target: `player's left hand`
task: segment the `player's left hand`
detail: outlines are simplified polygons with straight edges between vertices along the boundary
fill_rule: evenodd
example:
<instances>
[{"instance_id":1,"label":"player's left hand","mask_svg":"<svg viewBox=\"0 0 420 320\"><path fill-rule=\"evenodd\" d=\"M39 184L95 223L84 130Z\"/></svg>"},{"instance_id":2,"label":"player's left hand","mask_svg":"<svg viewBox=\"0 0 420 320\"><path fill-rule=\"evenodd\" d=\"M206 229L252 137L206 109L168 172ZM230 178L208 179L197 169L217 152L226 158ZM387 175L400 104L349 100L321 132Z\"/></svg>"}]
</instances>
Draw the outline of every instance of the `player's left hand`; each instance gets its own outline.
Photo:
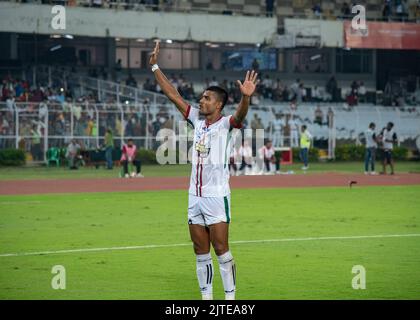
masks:
<instances>
[{"instance_id":1,"label":"player's left hand","mask_svg":"<svg viewBox=\"0 0 420 320\"><path fill-rule=\"evenodd\" d=\"M247 71L245 78L245 79L242 84L238 79L237 82L240 88L240 90L243 96L251 96L254 92L256 88L257 80L257 75L258 75L254 70L250 71Z\"/></svg>"}]
</instances>

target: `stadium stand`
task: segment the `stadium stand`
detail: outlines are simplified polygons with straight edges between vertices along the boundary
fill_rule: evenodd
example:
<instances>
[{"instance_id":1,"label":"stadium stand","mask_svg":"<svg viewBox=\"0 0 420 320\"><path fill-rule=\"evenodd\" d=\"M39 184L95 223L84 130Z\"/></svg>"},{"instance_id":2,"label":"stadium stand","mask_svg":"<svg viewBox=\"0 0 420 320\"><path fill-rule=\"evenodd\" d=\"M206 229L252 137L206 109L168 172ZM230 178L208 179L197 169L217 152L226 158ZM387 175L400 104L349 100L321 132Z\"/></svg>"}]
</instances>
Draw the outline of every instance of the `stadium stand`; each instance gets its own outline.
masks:
<instances>
[{"instance_id":1,"label":"stadium stand","mask_svg":"<svg viewBox=\"0 0 420 320\"><path fill-rule=\"evenodd\" d=\"M295 42L293 46L277 45L264 37L257 43L203 41L163 39L161 65L184 98L194 104L204 89L211 84L221 85L229 91L229 101L224 112L231 113L240 96L235 81L243 77L244 70L254 68L259 70L261 80L252 99L247 126L251 129L254 119L260 119L257 126L264 128L266 137L272 138L273 132L272 120L280 114L286 124L282 131L285 146L290 146L290 127L287 122L294 116L299 125L305 124L314 136L316 146L326 150L333 140L360 144L368 122L375 121L379 129L393 119L398 131L399 144L415 149L420 135L420 87L418 50L366 48L348 48L343 44L330 45L335 36L344 37L341 33L322 35L330 39L323 44L319 42L321 34L311 38L306 21L335 21L334 26L344 26L344 20L352 19L351 3L343 0L332 1L285 0L273 2L273 15L277 20L277 33L289 36L285 21L291 18L303 34L291 36ZM59 34L32 34L8 31L0 33L0 43L3 48L0 58L0 123L1 127L0 148L21 146L37 161L46 160L46 151L51 147L63 148L74 136L85 150L101 148L106 128L112 128L118 147L130 136L140 148L157 149L156 134L162 128L177 129L180 116L162 94L150 72L147 59L156 37L142 38L131 35L126 37L108 36L86 36ZM53 5L60 4L72 8L118 12L155 12L185 14L208 14L217 16L258 17L261 24L271 17L270 1L252 0L107 1L103 0L33 1L6 1L21 2L21 7L28 4ZM385 2L378 0L369 0L365 2L367 21L403 22L419 22L420 3L412 0ZM305 41L297 44L298 37Z\"/></svg>"}]
</instances>

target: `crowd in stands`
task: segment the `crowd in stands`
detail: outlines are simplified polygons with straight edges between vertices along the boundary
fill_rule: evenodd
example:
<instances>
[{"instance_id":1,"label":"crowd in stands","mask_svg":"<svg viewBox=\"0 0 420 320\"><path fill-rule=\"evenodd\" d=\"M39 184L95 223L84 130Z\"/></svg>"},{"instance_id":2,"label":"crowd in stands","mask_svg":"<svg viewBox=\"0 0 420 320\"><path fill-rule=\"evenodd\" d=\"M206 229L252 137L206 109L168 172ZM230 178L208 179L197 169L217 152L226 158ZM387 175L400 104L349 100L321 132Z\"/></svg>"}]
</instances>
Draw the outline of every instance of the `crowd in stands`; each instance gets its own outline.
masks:
<instances>
[{"instance_id":1,"label":"crowd in stands","mask_svg":"<svg viewBox=\"0 0 420 320\"><path fill-rule=\"evenodd\" d=\"M16 133L15 116L16 104L19 103L19 136L23 137L26 149L31 151L34 159L42 159L42 139L48 126L48 136L57 137L50 140L50 144L59 146L68 141L61 137L74 135L80 137L79 142L84 149L100 147L102 142L96 137L103 137L107 129L111 129L115 136L154 137L161 128L173 129L175 124L172 108L164 103L157 108L151 108L150 99L144 99L138 104L124 103L124 119L121 118L121 108L109 97L100 102L94 93L76 97L70 88L65 89L58 86L34 86L28 81L10 77L2 79L0 86L0 99L3 103L0 110L0 132L2 136L14 137ZM332 75L323 88L307 88L301 80L297 79L290 85L286 85L279 78L274 79L267 74L261 77L256 93L251 102L257 108L262 99L277 102L287 102L290 109L287 114L273 114L273 121L267 122L254 113L244 124L244 128L264 129L274 136L276 129L292 137L292 128L296 127L294 121L300 121L293 114L302 102L318 103L332 101L346 101L349 107L353 107L359 103L366 101L366 87L362 81L353 81L344 100L339 93L337 80ZM168 78L186 100L195 101L202 90L194 90L194 85L182 74L171 74ZM229 104L239 103L241 95L239 89L233 81L224 80L220 82L216 78L204 79L203 88L213 85L220 85L226 88L229 94ZM126 85L133 86L155 92L162 92L154 80L146 79L142 84L130 73L125 81ZM391 85L387 85L384 93L393 97L392 105L403 106L405 102L402 98L404 90L396 91ZM322 114L322 110L318 107L315 112L313 122L328 126L330 117ZM0 141L0 148L13 147L15 143L14 138L2 139ZM274 142L275 146L283 144L279 135ZM144 139L135 142L140 146L146 145ZM415 97L420 101L420 90L417 89ZM157 148L157 143L153 142L152 148Z\"/></svg>"},{"instance_id":2,"label":"crowd in stands","mask_svg":"<svg viewBox=\"0 0 420 320\"><path fill-rule=\"evenodd\" d=\"M16 2L29 3L56 4L71 6L78 6L100 8L120 9L125 10L142 10L162 11L185 10L189 8L183 8L180 1L174 0L15 0ZM382 9L381 13L383 20L397 20L404 21L408 19L410 12L414 18L420 18L420 0L383 0ZM353 6L360 4L354 1L341 3L340 14L335 18L344 19L351 19L354 15L351 10ZM276 12L276 5L278 5L275 0L265 0L265 7L261 12L267 17L273 17ZM311 10L314 16L320 18L331 15L323 10L321 1L314 1ZM232 10L226 9L219 13L228 14L233 14ZM199 9L204 9L200 5Z\"/></svg>"},{"instance_id":3,"label":"crowd in stands","mask_svg":"<svg viewBox=\"0 0 420 320\"><path fill-rule=\"evenodd\" d=\"M79 97L75 99L72 92L59 88L52 88L39 86L35 87L25 80L20 80L7 77L1 82L0 91L0 99L2 103L0 110L0 135L14 137L16 133L16 110L19 109L19 134L23 148L32 153L33 158L37 160L42 158L41 138L46 134L46 128L48 128L48 135L54 137L50 139L50 145L59 147L66 143L64 137L74 135L82 138L78 141L83 149L87 149L101 147L97 142L97 136L104 136L107 129L111 129L117 136L134 136L139 137L149 135L154 137L161 128L173 129L174 123L173 116L168 112L169 108L165 105L161 105L158 110L150 107L150 101L146 98L142 103L135 105L124 105L124 119L121 118L121 112L114 100L98 101L95 96L91 94ZM2 138L0 140L0 149L8 147L14 147L15 142L14 138ZM99 107L96 103L102 103L98 111ZM144 145L144 141L139 142Z\"/></svg>"},{"instance_id":4,"label":"crowd in stands","mask_svg":"<svg viewBox=\"0 0 420 320\"><path fill-rule=\"evenodd\" d=\"M361 103L367 102L366 97L367 89L363 81L358 80L354 80L349 88L340 89L334 75L329 78L324 87L320 87L316 85L308 87L299 79L288 85L279 78L272 78L267 74L261 76L261 81L258 83L256 91L252 98L251 105L258 105L262 99L269 100L275 102L289 102L294 101L298 104L305 102L346 102L351 107ZM182 97L188 100L198 100L202 90L195 90L193 82L187 80L183 74L171 74L169 79L172 84L178 90ZM212 85L220 86L226 89L229 95L228 102L230 104L238 103L242 97L239 88L235 82L225 79L219 82L215 77L210 78L205 78L200 88L204 89ZM139 85L133 76L130 73L124 84L131 86L158 93L163 93L155 80L147 77L143 83Z\"/></svg>"}]
</instances>

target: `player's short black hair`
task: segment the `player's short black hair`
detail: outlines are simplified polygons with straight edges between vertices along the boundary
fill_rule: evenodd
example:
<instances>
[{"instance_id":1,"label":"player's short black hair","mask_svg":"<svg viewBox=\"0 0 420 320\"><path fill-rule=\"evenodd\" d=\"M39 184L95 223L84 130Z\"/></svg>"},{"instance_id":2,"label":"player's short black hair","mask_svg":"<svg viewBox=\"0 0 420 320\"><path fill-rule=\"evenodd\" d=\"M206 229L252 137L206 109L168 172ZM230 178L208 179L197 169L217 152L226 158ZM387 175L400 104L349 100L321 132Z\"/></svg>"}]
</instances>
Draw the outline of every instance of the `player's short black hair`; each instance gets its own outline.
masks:
<instances>
[{"instance_id":1,"label":"player's short black hair","mask_svg":"<svg viewBox=\"0 0 420 320\"><path fill-rule=\"evenodd\" d=\"M130 138L126 141L129 142L133 142L133 140L134 139Z\"/></svg>"},{"instance_id":2,"label":"player's short black hair","mask_svg":"<svg viewBox=\"0 0 420 320\"><path fill-rule=\"evenodd\" d=\"M369 128L373 128L371 127L376 126L374 122L372 122L369 124Z\"/></svg>"},{"instance_id":3,"label":"player's short black hair","mask_svg":"<svg viewBox=\"0 0 420 320\"><path fill-rule=\"evenodd\" d=\"M392 122L388 122L388 126L390 126L392 128L394 125L394 123Z\"/></svg>"},{"instance_id":4,"label":"player's short black hair","mask_svg":"<svg viewBox=\"0 0 420 320\"><path fill-rule=\"evenodd\" d=\"M219 86L211 86L207 88L206 91L210 91L215 92L218 98L222 103L222 109L223 109L228 100L228 94L227 90Z\"/></svg>"}]
</instances>

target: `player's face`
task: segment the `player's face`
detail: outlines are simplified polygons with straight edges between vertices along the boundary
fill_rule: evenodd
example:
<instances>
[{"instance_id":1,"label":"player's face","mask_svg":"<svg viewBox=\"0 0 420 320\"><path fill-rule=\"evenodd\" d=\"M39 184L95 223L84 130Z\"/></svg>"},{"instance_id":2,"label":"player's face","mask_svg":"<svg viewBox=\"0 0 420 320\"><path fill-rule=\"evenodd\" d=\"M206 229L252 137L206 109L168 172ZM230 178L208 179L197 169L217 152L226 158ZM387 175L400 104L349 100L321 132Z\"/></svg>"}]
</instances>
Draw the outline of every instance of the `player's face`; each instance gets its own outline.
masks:
<instances>
[{"instance_id":1,"label":"player's face","mask_svg":"<svg viewBox=\"0 0 420 320\"><path fill-rule=\"evenodd\" d=\"M205 115L210 115L217 111L217 109L220 109L221 105L220 101L217 98L217 96L215 92L205 90L200 100L199 104L200 110L200 114Z\"/></svg>"}]
</instances>

